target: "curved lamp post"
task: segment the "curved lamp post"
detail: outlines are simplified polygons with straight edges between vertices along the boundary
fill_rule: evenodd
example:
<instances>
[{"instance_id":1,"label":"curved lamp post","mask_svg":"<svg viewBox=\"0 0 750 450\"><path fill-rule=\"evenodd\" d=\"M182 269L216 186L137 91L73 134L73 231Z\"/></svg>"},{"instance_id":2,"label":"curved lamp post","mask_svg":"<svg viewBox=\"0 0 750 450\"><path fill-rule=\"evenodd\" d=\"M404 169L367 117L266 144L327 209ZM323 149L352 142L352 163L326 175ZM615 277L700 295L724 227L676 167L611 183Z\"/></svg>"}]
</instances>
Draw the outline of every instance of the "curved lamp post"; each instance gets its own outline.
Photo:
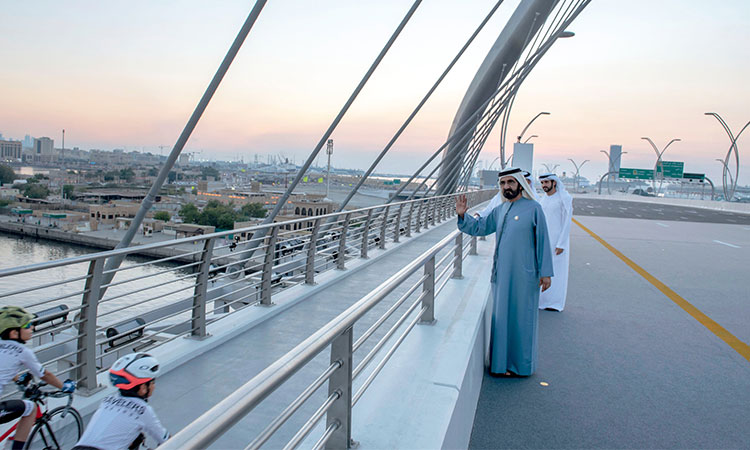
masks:
<instances>
[{"instance_id":1,"label":"curved lamp post","mask_svg":"<svg viewBox=\"0 0 750 450\"><path fill-rule=\"evenodd\" d=\"M568 160L572 162L574 165L576 170L575 177L575 192L578 192L579 182L578 182L580 170L586 162L589 162L589 160L585 160L579 165L572 159L568 158Z\"/></svg>"},{"instance_id":2,"label":"curved lamp post","mask_svg":"<svg viewBox=\"0 0 750 450\"><path fill-rule=\"evenodd\" d=\"M542 115L549 115L552 113L548 112L540 112L533 118L531 120L524 128L520 134L517 139L519 139L516 141L520 143L523 136L526 131L537 118Z\"/></svg>"},{"instance_id":3,"label":"curved lamp post","mask_svg":"<svg viewBox=\"0 0 750 450\"><path fill-rule=\"evenodd\" d=\"M657 156L657 160L654 167L654 176L653 178L654 188L656 191L657 170L662 162L662 157L667 148L673 143L677 142L682 140L678 138L672 139L660 152L654 142L648 137L642 137L643 140L647 140L654 150ZM660 192L661 186L661 181L663 181L663 172L662 174L658 190L657 189L656 196Z\"/></svg>"},{"instance_id":4,"label":"curved lamp post","mask_svg":"<svg viewBox=\"0 0 750 450\"><path fill-rule=\"evenodd\" d=\"M611 191L609 183L612 176L618 176L618 172L615 169L615 162L612 160L609 152L605 150L599 150L607 156L608 160L608 172L604 175L600 181L600 186L599 190L601 194L601 181L606 175L608 184L608 193L611 194ZM628 153L621 151L617 160L621 160L623 154Z\"/></svg>"},{"instance_id":5,"label":"curved lamp post","mask_svg":"<svg viewBox=\"0 0 750 450\"><path fill-rule=\"evenodd\" d=\"M528 143L528 141L535 137L540 137L537 135L531 135L531 136L527 138L524 142L524 143Z\"/></svg>"},{"instance_id":6,"label":"curved lamp post","mask_svg":"<svg viewBox=\"0 0 750 450\"><path fill-rule=\"evenodd\" d=\"M555 169L560 166L558 165L560 164L551 164L553 165L546 164L542 164L545 168L547 171L547 173L554 173Z\"/></svg>"},{"instance_id":7,"label":"curved lamp post","mask_svg":"<svg viewBox=\"0 0 750 450\"><path fill-rule=\"evenodd\" d=\"M720 123L730 138L730 146L725 158L722 162L723 166L722 182L723 186L724 196L727 201L731 201L734 196L735 191L739 174L739 155L738 148L736 143L743 131L750 125L750 121L744 126L736 136L734 136L725 121L717 113L711 112L706 112L704 115L714 116ZM729 163L732 151L735 153L735 161L736 167L733 178L729 167ZM727 178L729 178L729 183L727 182Z\"/></svg>"}]
</instances>

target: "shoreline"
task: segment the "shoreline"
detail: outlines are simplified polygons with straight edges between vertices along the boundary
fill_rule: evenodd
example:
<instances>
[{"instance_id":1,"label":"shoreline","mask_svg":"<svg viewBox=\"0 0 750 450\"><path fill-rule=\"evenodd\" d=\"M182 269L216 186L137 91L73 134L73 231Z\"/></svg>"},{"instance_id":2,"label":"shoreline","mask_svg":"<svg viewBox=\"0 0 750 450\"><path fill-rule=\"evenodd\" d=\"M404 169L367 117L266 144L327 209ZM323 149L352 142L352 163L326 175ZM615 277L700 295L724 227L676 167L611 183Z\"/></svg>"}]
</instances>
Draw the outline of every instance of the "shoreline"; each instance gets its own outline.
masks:
<instances>
[{"instance_id":1,"label":"shoreline","mask_svg":"<svg viewBox=\"0 0 750 450\"><path fill-rule=\"evenodd\" d=\"M10 234L84 246L101 250L112 250L120 242L117 240L87 235L79 233L71 233L57 229L44 227L26 223L6 222L0 220L0 232ZM157 259L182 255L184 251L167 247L147 250L134 253L140 256L151 257ZM176 261L185 262L196 262L196 254L176 258Z\"/></svg>"}]
</instances>

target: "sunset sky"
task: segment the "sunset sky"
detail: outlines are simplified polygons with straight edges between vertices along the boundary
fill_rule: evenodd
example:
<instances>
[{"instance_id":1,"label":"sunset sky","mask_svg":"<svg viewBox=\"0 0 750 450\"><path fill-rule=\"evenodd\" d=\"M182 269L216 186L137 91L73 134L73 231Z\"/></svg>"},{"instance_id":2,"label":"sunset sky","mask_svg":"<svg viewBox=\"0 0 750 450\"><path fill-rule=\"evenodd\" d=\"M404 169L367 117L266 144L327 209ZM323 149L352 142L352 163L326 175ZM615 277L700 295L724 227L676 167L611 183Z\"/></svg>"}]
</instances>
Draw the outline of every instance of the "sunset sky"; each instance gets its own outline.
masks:
<instances>
[{"instance_id":1,"label":"sunset sky","mask_svg":"<svg viewBox=\"0 0 750 450\"><path fill-rule=\"evenodd\" d=\"M668 149L664 159L685 161L685 172L704 172L718 184L721 177L720 163L730 142L717 120L703 115L709 110L721 114L735 133L750 119L750 3L746 0L594 0L570 28L577 36L557 42L521 87L510 122L509 134L514 137L539 110L553 113L537 120L526 135L535 134L535 163L558 163L560 172L574 169L567 159L590 160L581 172L592 180L606 171L606 157L599 151L614 143L624 145L623 167L652 168L656 156L642 136L650 136L660 148L673 138L683 139ZM3 31L0 35L0 132L5 138L22 139L26 135L52 137L59 148L62 128L66 129L66 147L159 151L160 144L171 148L254 3L236 0L209 2L202 0L146 1L3 1ZM202 151L198 158L251 160L254 155L280 154L300 164L316 144L412 3L408 0L270 0L184 151ZM496 1L492 0L425 0L334 134L334 166L366 169ZM477 68L519 1L507 0L379 168L383 172L410 173L444 141L457 108ZM750 129L738 140L741 155L740 184L750 184ZM489 164L499 153L499 134L493 131L480 158Z\"/></svg>"}]
</instances>

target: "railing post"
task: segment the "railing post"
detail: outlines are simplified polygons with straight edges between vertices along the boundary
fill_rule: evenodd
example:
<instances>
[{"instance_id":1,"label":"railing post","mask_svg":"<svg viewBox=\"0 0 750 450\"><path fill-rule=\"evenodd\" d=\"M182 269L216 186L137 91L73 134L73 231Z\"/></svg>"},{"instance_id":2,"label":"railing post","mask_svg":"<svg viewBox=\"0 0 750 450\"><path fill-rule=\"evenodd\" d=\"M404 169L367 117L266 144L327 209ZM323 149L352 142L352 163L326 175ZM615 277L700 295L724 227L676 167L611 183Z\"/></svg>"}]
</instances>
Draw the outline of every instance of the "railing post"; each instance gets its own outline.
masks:
<instances>
[{"instance_id":1,"label":"railing post","mask_svg":"<svg viewBox=\"0 0 750 450\"><path fill-rule=\"evenodd\" d=\"M421 229L422 209L423 211L424 200L420 199L419 202L419 208L417 212L415 224L415 232L419 233Z\"/></svg>"},{"instance_id":2,"label":"railing post","mask_svg":"<svg viewBox=\"0 0 750 450\"><path fill-rule=\"evenodd\" d=\"M471 241L469 255L477 255L477 238L476 236L472 236Z\"/></svg>"},{"instance_id":3,"label":"railing post","mask_svg":"<svg viewBox=\"0 0 750 450\"><path fill-rule=\"evenodd\" d=\"M454 268L452 278L457 279L463 279L462 272L463 250L463 233L459 232L456 236L454 258L455 256Z\"/></svg>"},{"instance_id":4,"label":"railing post","mask_svg":"<svg viewBox=\"0 0 750 450\"><path fill-rule=\"evenodd\" d=\"M364 228L361 239L361 253L360 257L363 259L368 259L368 252L369 230L372 218L374 207L368 210L367 217L365 223Z\"/></svg>"},{"instance_id":5,"label":"railing post","mask_svg":"<svg viewBox=\"0 0 750 450\"><path fill-rule=\"evenodd\" d=\"M407 237L411 237L412 222L413 216L413 212L415 203L411 202L409 205L409 212L407 218L406 231L405 236Z\"/></svg>"},{"instance_id":6,"label":"railing post","mask_svg":"<svg viewBox=\"0 0 750 450\"><path fill-rule=\"evenodd\" d=\"M103 278L104 258L98 258L89 263L88 276L85 283L85 291L82 298L82 308L80 314L81 322L78 326L78 333L76 361L77 368L75 372L75 377L78 381L78 389L84 394L89 395L100 389L97 380L96 353L96 322Z\"/></svg>"},{"instance_id":7,"label":"railing post","mask_svg":"<svg viewBox=\"0 0 750 450\"><path fill-rule=\"evenodd\" d=\"M424 263L424 269L425 279L423 283L422 306L427 308L420 318L419 324L430 325L436 322L434 314L434 298L435 276L435 255L433 255Z\"/></svg>"},{"instance_id":8,"label":"railing post","mask_svg":"<svg viewBox=\"0 0 750 450\"><path fill-rule=\"evenodd\" d=\"M379 249L386 249L386 233L388 221L388 218L390 210L390 204L385 209L383 216L383 219L381 225Z\"/></svg>"},{"instance_id":9,"label":"railing post","mask_svg":"<svg viewBox=\"0 0 750 450\"><path fill-rule=\"evenodd\" d=\"M402 203L399 207L398 212L395 219L394 236L394 243L398 243L400 239L400 229L401 217L403 212L404 204Z\"/></svg>"},{"instance_id":10,"label":"railing post","mask_svg":"<svg viewBox=\"0 0 750 450\"><path fill-rule=\"evenodd\" d=\"M279 226L275 225L272 229L270 235L267 239L267 245L263 267L261 287L261 297L260 306L272 306L273 304L271 298L271 287L273 264L275 256L275 249Z\"/></svg>"},{"instance_id":11,"label":"railing post","mask_svg":"<svg viewBox=\"0 0 750 450\"><path fill-rule=\"evenodd\" d=\"M430 222L429 215L430 217L431 200L430 198L426 198L424 202L424 218L423 225L425 230L429 229Z\"/></svg>"},{"instance_id":12,"label":"railing post","mask_svg":"<svg viewBox=\"0 0 750 450\"><path fill-rule=\"evenodd\" d=\"M435 226L438 207L437 208L438 200L440 199L435 199L434 197L430 199L431 206L431 210L432 212L429 218L430 224L433 226Z\"/></svg>"},{"instance_id":13,"label":"railing post","mask_svg":"<svg viewBox=\"0 0 750 450\"><path fill-rule=\"evenodd\" d=\"M330 360L331 364L339 363L339 369L333 372L328 383L328 396L337 395L337 399L331 406L326 415L326 428L338 423L338 427L326 444L326 449L347 449L355 446L351 438L351 413L352 391L352 356L353 334L351 326L331 342Z\"/></svg>"},{"instance_id":14,"label":"railing post","mask_svg":"<svg viewBox=\"0 0 750 450\"><path fill-rule=\"evenodd\" d=\"M345 264L346 242L346 237L351 217L351 213L347 213L344 219L344 223L340 232L337 262L337 269L342 270L346 270Z\"/></svg>"},{"instance_id":15,"label":"railing post","mask_svg":"<svg viewBox=\"0 0 750 450\"><path fill-rule=\"evenodd\" d=\"M195 338L202 339L208 336L206 328L206 302L210 268L216 238L210 238L205 241L201 259L201 263L198 269L198 275L196 279L196 284L194 289L190 337Z\"/></svg>"},{"instance_id":16,"label":"railing post","mask_svg":"<svg viewBox=\"0 0 750 450\"><path fill-rule=\"evenodd\" d=\"M314 222L313 228L311 232L306 260L305 273L305 283L309 285L315 285L315 259L317 247L317 240L320 227L321 219L317 218Z\"/></svg>"}]
</instances>

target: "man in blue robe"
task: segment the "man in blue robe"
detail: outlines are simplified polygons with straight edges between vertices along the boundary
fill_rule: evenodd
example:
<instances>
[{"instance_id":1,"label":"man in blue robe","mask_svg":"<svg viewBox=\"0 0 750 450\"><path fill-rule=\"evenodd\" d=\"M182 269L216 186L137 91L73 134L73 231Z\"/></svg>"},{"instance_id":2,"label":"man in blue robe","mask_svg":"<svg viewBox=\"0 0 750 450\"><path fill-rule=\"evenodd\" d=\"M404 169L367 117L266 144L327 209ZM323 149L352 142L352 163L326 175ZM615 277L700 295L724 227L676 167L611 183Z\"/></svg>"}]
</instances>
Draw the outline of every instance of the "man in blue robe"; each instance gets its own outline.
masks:
<instances>
[{"instance_id":1,"label":"man in blue robe","mask_svg":"<svg viewBox=\"0 0 750 450\"><path fill-rule=\"evenodd\" d=\"M528 184L522 175L522 169L508 168L500 173L500 187L504 201L485 217L476 219L467 214L467 204L465 196L457 197L456 204L459 230L470 235L481 236L497 233L491 281L493 303L490 336L490 374L497 376L529 376L535 371L537 356L538 307L540 290L545 290L549 288L553 274L551 250L549 246L546 222L541 206L534 200Z\"/></svg>"}]
</instances>

